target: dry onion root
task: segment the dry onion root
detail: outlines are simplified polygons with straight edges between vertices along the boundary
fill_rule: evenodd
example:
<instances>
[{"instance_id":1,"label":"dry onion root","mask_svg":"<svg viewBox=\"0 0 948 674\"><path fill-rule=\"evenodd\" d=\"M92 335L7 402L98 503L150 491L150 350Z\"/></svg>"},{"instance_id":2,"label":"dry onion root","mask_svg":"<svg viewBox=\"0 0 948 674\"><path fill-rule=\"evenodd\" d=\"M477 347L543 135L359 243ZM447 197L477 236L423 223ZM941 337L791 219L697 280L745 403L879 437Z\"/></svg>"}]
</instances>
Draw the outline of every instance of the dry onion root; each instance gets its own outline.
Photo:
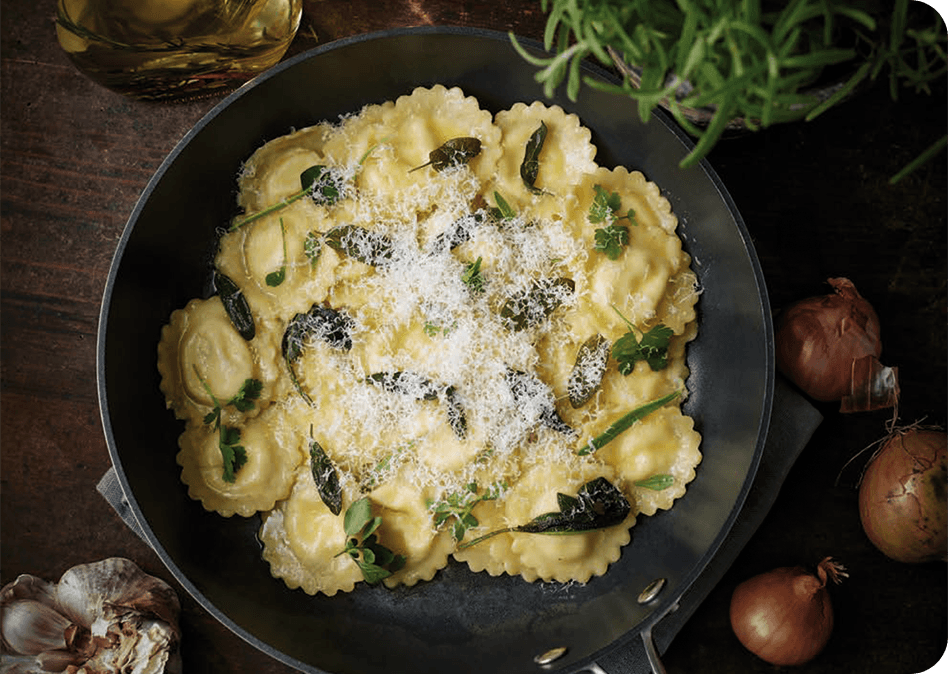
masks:
<instances>
[{"instance_id":1,"label":"dry onion root","mask_svg":"<svg viewBox=\"0 0 948 674\"><path fill-rule=\"evenodd\" d=\"M24 573L0 590L0 635L1 671L22 674L44 674L50 672L101 674L124 672L131 674L179 674L181 670L178 619L180 604L174 590L163 581L145 573L131 561L121 558L110 558L94 563L75 566L65 572L58 583L49 583L35 576Z\"/></svg>"},{"instance_id":2,"label":"dry onion root","mask_svg":"<svg viewBox=\"0 0 948 674\"><path fill-rule=\"evenodd\" d=\"M838 584L842 577L848 577L843 566L826 557L818 564L815 575L802 567L783 567L752 577L737 586L732 596L730 607L730 620L733 631L744 647L770 664L787 666L803 664L811 660L823 650L831 635L834 623L833 609L827 586L828 579Z\"/></svg>"},{"instance_id":3,"label":"dry onion root","mask_svg":"<svg viewBox=\"0 0 948 674\"><path fill-rule=\"evenodd\" d=\"M860 295L851 281L845 278L831 278L827 281L834 289L834 294L804 299L785 308L778 317L775 331L776 367L810 397L822 402L841 401L841 412L869 411L897 406L899 393L898 368L885 367L878 360L882 350L879 319L872 305Z\"/></svg>"},{"instance_id":4,"label":"dry onion root","mask_svg":"<svg viewBox=\"0 0 948 674\"><path fill-rule=\"evenodd\" d=\"M915 563L939 560L948 561L948 463L948 434L939 430L911 426L892 430L872 457L862 476L859 489L859 508L863 529L873 545L890 558L900 562Z\"/></svg>"}]
</instances>

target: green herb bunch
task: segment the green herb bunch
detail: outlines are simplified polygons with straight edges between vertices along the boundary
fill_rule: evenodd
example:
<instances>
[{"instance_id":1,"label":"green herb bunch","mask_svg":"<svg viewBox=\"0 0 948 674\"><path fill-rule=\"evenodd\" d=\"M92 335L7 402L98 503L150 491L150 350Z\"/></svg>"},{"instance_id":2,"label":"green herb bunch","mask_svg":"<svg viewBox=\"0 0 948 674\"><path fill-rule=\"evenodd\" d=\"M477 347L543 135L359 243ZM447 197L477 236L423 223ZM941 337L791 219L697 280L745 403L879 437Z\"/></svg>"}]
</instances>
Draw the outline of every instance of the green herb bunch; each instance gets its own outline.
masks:
<instances>
[{"instance_id":1,"label":"green herb bunch","mask_svg":"<svg viewBox=\"0 0 948 674\"><path fill-rule=\"evenodd\" d=\"M679 123L698 140L695 149L681 162L682 166L694 164L708 153L732 120L739 119L751 131L778 122L812 119L844 99L862 82L875 79L887 69L893 100L902 85L928 92L928 83L946 73L946 34L944 20L927 5L906 0L792 0L783 3L763 0L541 0L541 9L548 13L543 46L554 55L544 58L526 51L511 34L515 47L527 61L542 68L536 76L549 97L565 79L568 98L575 101L582 83L635 99L641 119L647 121L656 105L664 105ZM580 64L587 56L637 76L637 84L626 77L619 86L581 75ZM829 73L838 73L843 83L826 99L809 92ZM698 127L685 113L689 110L712 110L708 126Z\"/></svg>"}]
</instances>

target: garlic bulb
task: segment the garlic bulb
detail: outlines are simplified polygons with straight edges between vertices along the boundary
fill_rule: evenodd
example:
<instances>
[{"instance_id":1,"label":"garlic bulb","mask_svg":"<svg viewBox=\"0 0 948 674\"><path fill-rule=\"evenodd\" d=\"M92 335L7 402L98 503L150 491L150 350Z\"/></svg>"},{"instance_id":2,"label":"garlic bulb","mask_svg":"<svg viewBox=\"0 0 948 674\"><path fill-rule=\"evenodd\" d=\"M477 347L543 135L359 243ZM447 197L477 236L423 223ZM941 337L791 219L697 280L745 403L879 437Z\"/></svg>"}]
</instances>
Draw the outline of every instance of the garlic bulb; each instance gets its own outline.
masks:
<instances>
[{"instance_id":1,"label":"garlic bulb","mask_svg":"<svg viewBox=\"0 0 948 674\"><path fill-rule=\"evenodd\" d=\"M65 572L57 584L53 584L26 573L0 589L0 674L46 674L53 671L71 674L103 674L122 671L131 674L179 674L181 670L179 651L180 632L178 627L179 601L172 588L163 581L145 573L131 561L121 558L110 558L94 563L76 566Z\"/></svg>"}]
</instances>

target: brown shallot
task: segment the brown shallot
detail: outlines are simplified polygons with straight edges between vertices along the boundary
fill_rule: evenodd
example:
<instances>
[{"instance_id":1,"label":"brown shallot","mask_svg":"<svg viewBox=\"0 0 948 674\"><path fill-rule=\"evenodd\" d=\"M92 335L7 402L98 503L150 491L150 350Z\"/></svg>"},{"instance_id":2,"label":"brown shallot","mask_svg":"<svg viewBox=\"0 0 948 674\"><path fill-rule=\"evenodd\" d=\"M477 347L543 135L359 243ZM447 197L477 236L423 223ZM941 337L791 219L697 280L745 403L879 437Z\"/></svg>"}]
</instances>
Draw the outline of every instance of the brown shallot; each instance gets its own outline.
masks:
<instances>
[{"instance_id":1,"label":"brown shallot","mask_svg":"<svg viewBox=\"0 0 948 674\"><path fill-rule=\"evenodd\" d=\"M882 350L879 319L872 305L861 296L852 282L845 278L829 278L828 283L835 289L832 294L804 299L789 306L778 315L775 328L775 355L777 369L815 400L825 402L840 401L842 412L867 411L896 406L899 394L898 369L883 366L878 360Z\"/></svg>"},{"instance_id":2,"label":"brown shallot","mask_svg":"<svg viewBox=\"0 0 948 674\"><path fill-rule=\"evenodd\" d=\"M730 606L730 620L733 631L744 647L770 664L786 666L803 664L811 660L823 650L831 635L834 624L834 613L827 586L828 579L838 584L847 575L843 566L826 557L817 566L815 574L802 567L781 567L748 579L737 586L732 596Z\"/></svg>"},{"instance_id":3,"label":"brown shallot","mask_svg":"<svg viewBox=\"0 0 948 674\"><path fill-rule=\"evenodd\" d=\"M890 558L900 562L915 563L948 559L948 441L948 435L940 430L915 426L893 429L873 456L863 474L859 490L859 509L863 529L873 545Z\"/></svg>"}]
</instances>

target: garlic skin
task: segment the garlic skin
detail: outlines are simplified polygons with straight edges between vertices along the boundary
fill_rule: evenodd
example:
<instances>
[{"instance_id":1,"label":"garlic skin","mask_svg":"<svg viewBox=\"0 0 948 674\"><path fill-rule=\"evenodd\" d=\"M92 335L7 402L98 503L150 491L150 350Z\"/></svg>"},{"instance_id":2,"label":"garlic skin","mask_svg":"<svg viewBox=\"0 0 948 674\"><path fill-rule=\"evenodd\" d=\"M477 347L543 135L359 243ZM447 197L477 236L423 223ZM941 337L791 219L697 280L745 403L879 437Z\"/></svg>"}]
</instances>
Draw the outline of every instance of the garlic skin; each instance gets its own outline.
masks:
<instances>
[{"instance_id":1,"label":"garlic skin","mask_svg":"<svg viewBox=\"0 0 948 674\"><path fill-rule=\"evenodd\" d=\"M53 584L28 574L23 574L0 590L0 674L47 674L52 671L73 674L107 674L120 671L130 674L181 674L181 663L179 651L180 633L178 622L180 603L172 588L163 581L145 573L131 561L123 558L109 558L98 562L76 566L66 571L58 582Z\"/></svg>"}]
</instances>

